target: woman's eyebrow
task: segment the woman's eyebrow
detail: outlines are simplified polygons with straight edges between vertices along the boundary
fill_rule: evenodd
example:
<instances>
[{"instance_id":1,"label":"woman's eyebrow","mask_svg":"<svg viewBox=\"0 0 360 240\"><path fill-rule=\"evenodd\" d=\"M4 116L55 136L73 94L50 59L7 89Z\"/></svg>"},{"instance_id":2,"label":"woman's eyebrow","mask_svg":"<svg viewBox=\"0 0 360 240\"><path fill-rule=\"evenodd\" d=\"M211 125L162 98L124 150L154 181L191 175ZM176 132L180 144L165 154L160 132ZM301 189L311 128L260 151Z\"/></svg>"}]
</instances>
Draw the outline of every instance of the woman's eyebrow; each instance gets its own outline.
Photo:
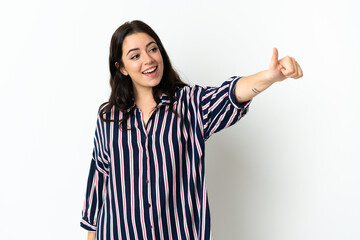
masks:
<instances>
[{"instance_id":1,"label":"woman's eyebrow","mask_svg":"<svg viewBox=\"0 0 360 240\"><path fill-rule=\"evenodd\" d=\"M140 50L139 48L132 48L134 49L130 49L127 54L127 55L131 52L133 51ZM157 44L156 43L155 41L152 41L150 42L145 46L147 47L153 43Z\"/></svg>"}]
</instances>

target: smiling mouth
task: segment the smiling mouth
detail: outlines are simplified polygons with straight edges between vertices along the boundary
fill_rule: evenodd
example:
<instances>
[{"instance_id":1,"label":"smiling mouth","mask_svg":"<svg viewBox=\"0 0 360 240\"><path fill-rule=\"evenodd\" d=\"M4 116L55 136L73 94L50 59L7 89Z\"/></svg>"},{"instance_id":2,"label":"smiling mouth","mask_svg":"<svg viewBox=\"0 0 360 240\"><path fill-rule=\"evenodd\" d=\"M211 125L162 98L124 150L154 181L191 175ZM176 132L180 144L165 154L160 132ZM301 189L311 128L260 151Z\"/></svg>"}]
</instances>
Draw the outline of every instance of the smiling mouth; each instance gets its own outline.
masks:
<instances>
[{"instance_id":1,"label":"smiling mouth","mask_svg":"<svg viewBox=\"0 0 360 240\"><path fill-rule=\"evenodd\" d=\"M141 73L146 74L147 74L155 72L157 70L157 66L156 66L152 68Z\"/></svg>"}]
</instances>

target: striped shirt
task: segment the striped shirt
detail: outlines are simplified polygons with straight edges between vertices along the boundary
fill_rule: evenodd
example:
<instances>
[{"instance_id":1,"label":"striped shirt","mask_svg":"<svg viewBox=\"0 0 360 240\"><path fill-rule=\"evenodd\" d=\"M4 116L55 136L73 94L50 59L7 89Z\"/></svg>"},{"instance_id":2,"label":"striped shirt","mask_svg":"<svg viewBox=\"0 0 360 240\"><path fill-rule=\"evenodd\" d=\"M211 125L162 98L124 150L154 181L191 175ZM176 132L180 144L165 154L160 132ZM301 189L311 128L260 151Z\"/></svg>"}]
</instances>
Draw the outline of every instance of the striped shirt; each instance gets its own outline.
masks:
<instances>
[{"instance_id":1,"label":"striped shirt","mask_svg":"<svg viewBox=\"0 0 360 240\"><path fill-rule=\"evenodd\" d=\"M143 122L141 111L135 105L129 110L133 111L126 123L127 129L119 128L119 122L103 122L98 115L93 152L82 215L81 226L90 231L96 231L96 240L145 239L212 239L210 216L205 177L205 141L213 134L237 122L248 110L249 102L239 104L235 101L234 88L240 77L232 77L226 81L219 87L213 87L187 86L176 91L175 96L174 108L179 117L169 110L169 97L163 94L158 105L145 126ZM118 120L122 118L122 113L113 109L106 114L105 118Z\"/></svg>"}]
</instances>

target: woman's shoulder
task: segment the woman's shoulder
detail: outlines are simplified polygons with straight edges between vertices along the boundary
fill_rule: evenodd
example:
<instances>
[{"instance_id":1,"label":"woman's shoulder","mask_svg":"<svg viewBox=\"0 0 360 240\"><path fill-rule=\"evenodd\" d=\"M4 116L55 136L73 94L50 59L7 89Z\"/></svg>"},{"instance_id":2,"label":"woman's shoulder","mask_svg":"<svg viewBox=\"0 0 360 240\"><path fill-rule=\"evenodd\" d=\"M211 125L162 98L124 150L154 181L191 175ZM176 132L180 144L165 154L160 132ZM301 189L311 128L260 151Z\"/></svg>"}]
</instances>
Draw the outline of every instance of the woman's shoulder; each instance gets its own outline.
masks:
<instances>
[{"instance_id":1,"label":"woman's shoulder","mask_svg":"<svg viewBox=\"0 0 360 240\"><path fill-rule=\"evenodd\" d=\"M116 109L116 107L108 102L105 102L101 104L98 109L98 118L99 118L104 121L109 120L115 119L114 118L115 116L120 113L120 111Z\"/></svg>"},{"instance_id":2,"label":"woman's shoulder","mask_svg":"<svg viewBox=\"0 0 360 240\"><path fill-rule=\"evenodd\" d=\"M108 108L110 104L109 102L105 102L101 104L98 109L98 114L99 114L104 110Z\"/></svg>"},{"instance_id":3,"label":"woman's shoulder","mask_svg":"<svg viewBox=\"0 0 360 240\"><path fill-rule=\"evenodd\" d=\"M200 100L200 96L202 95L203 91L205 88L199 85L188 85L178 89L175 93L175 97L178 102L186 103L195 102Z\"/></svg>"},{"instance_id":4,"label":"woman's shoulder","mask_svg":"<svg viewBox=\"0 0 360 240\"><path fill-rule=\"evenodd\" d=\"M181 88L176 91L176 94L180 93L185 94L192 94L196 91L203 90L201 89L207 88L196 84L192 85L187 85Z\"/></svg>"}]
</instances>

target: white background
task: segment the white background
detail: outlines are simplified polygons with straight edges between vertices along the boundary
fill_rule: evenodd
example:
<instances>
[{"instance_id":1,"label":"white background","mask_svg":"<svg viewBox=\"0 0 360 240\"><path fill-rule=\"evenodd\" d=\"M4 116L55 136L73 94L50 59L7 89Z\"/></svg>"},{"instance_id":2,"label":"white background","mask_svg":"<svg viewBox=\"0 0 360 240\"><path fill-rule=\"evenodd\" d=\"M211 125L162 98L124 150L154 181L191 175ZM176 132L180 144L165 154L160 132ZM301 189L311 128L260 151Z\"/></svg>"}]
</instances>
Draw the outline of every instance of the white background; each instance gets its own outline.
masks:
<instances>
[{"instance_id":1,"label":"white background","mask_svg":"<svg viewBox=\"0 0 360 240\"><path fill-rule=\"evenodd\" d=\"M216 1L102 1L23 1L1 2L0 13L0 97L1 111L0 238L8 240L17 239L86 239L86 232L79 225L92 149L97 110L100 104L107 101L110 92L108 62L110 38L118 26L128 20L140 19L146 22L158 33L175 67L186 83L217 86L232 75L246 76L266 69L270 61L273 47L278 47L280 58L288 55L293 56L302 66L304 77L298 80L290 79L274 85L253 100L249 113L238 124L215 135L207 142L207 182L212 218L213 233L216 239L273 240L339 240L360 239L360 147L360 108L359 85L360 30L359 3L355 0L334 1L330 0L274 1L261 0L245 1L228 0Z\"/></svg>"}]
</instances>

